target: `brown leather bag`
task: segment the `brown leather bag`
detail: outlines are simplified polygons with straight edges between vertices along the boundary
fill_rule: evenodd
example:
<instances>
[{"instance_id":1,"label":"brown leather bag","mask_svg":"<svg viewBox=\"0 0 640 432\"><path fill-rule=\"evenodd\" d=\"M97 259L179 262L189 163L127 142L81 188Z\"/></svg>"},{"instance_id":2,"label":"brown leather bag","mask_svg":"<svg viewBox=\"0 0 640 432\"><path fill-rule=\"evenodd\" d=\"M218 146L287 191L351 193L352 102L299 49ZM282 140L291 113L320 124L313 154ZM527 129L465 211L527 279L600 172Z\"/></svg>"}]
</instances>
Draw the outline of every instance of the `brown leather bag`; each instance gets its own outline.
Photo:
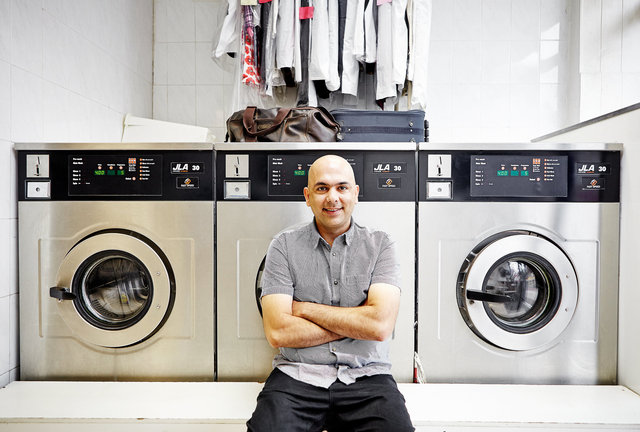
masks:
<instances>
[{"instance_id":1,"label":"brown leather bag","mask_svg":"<svg viewBox=\"0 0 640 432\"><path fill-rule=\"evenodd\" d=\"M227 141L236 142L242 141L247 142L261 141L266 142L334 142L340 129L339 125L328 111L321 107L306 107L261 109L251 106L245 109L234 113L227 121Z\"/></svg>"}]
</instances>

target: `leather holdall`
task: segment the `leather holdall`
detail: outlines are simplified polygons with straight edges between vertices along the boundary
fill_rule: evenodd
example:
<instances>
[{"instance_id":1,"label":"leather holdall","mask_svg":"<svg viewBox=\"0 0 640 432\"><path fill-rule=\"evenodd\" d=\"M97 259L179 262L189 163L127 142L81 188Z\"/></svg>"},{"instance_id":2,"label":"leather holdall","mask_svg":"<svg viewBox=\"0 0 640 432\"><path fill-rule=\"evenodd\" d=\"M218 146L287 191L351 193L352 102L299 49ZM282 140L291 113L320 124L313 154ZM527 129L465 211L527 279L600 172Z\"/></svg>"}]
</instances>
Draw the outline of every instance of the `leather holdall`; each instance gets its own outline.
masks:
<instances>
[{"instance_id":1,"label":"leather holdall","mask_svg":"<svg viewBox=\"0 0 640 432\"><path fill-rule=\"evenodd\" d=\"M339 125L328 111L322 107L308 107L282 108L261 109L254 106L250 106L245 109L235 112L227 121L227 141L236 142L335 142L340 129Z\"/></svg>"}]
</instances>

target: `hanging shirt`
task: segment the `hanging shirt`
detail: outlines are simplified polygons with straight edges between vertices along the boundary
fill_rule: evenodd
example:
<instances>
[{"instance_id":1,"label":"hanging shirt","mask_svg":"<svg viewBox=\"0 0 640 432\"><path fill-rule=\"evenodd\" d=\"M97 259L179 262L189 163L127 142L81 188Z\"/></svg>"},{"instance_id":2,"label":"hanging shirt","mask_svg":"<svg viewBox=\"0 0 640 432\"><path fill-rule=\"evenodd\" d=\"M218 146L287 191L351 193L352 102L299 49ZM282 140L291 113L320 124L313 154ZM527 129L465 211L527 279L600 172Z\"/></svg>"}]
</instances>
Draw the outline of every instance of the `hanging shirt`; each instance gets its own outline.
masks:
<instances>
[{"instance_id":1,"label":"hanging shirt","mask_svg":"<svg viewBox=\"0 0 640 432\"><path fill-rule=\"evenodd\" d=\"M236 53L241 32L242 26L242 15L239 11L240 0L228 0L228 5L227 14L225 17L217 46L213 53L215 57L220 57L226 53Z\"/></svg>"},{"instance_id":2,"label":"hanging shirt","mask_svg":"<svg viewBox=\"0 0 640 432\"><path fill-rule=\"evenodd\" d=\"M377 13L376 0L369 0L365 7L364 16L364 40L365 48L364 63L376 63L377 42L376 21Z\"/></svg>"},{"instance_id":3,"label":"hanging shirt","mask_svg":"<svg viewBox=\"0 0 640 432\"><path fill-rule=\"evenodd\" d=\"M358 62L354 55L354 42L356 25L357 5L357 0L352 0L347 2L347 11L345 25L344 40L342 56L343 69L342 74L342 93L357 96L358 92L359 66Z\"/></svg>"},{"instance_id":4,"label":"hanging shirt","mask_svg":"<svg viewBox=\"0 0 640 432\"><path fill-rule=\"evenodd\" d=\"M392 47L393 61L393 82L397 85L404 86L407 70L408 35L408 31L405 19L407 0L394 0L391 4Z\"/></svg>"},{"instance_id":5,"label":"hanging shirt","mask_svg":"<svg viewBox=\"0 0 640 432\"><path fill-rule=\"evenodd\" d=\"M281 69L286 68L292 68L294 65L294 48L295 36L294 38L295 29L294 25L295 13L294 9L296 0L280 0L278 10L276 46L276 67Z\"/></svg>"},{"instance_id":6,"label":"hanging shirt","mask_svg":"<svg viewBox=\"0 0 640 432\"><path fill-rule=\"evenodd\" d=\"M328 60L330 56L330 41L329 37L331 30L329 26L329 21L328 4L327 0L314 0L313 4L314 10L313 18L311 21L311 49L309 71L310 79L326 81L330 79L330 63Z\"/></svg>"},{"instance_id":7,"label":"hanging shirt","mask_svg":"<svg viewBox=\"0 0 640 432\"><path fill-rule=\"evenodd\" d=\"M393 77L393 58L394 60L393 45L392 6L390 3L385 3L378 6L378 40L376 62L376 75L377 79L376 90L376 100L380 100L391 97L397 96L397 90Z\"/></svg>"},{"instance_id":8,"label":"hanging shirt","mask_svg":"<svg viewBox=\"0 0 640 432\"><path fill-rule=\"evenodd\" d=\"M409 55L408 78L412 83L411 97L409 103L409 109L420 109L425 110L427 103L427 77L431 28L432 6L432 0L412 0L410 8L411 21L410 19L411 33Z\"/></svg>"},{"instance_id":9,"label":"hanging shirt","mask_svg":"<svg viewBox=\"0 0 640 432\"><path fill-rule=\"evenodd\" d=\"M328 0L328 54L326 63L328 64L328 77L326 81L326 86L329 91L337 91L340 87L340 75L338 70L339 48L339 7L338 0Z\"/></svg>"}]
</instances>

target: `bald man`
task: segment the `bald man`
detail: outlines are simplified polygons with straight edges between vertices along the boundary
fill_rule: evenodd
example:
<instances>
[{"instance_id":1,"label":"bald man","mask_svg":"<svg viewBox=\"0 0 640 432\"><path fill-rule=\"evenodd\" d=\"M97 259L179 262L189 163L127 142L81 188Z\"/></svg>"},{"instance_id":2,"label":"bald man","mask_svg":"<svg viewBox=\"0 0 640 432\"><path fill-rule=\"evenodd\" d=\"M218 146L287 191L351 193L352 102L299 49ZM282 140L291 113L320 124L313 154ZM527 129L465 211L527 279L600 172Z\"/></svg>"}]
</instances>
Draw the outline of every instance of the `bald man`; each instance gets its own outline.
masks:
<instances>
[{"instance_id":1,"label":"bald man","mask_svg":"<svg viewBox=\"0 0 640 432\"><path fill-rule=\"evenodd\" d=\"M282 232L276 236L269 247L262 279L262 306L265 335L271 346L280 349L274 361L274 368L257 400L257 407L247 425L249 431L360 431L414 431L402 396L390 372L389 341L394 328L400 301L399 271L393 243L386 233L360 227L351 217L358 200L359 189L350 164L340 156L328 155L317 159L309 169L308 184L303 191L307 206L311 208L314 218L312 222Z\"/></svg>"}]
</instances>

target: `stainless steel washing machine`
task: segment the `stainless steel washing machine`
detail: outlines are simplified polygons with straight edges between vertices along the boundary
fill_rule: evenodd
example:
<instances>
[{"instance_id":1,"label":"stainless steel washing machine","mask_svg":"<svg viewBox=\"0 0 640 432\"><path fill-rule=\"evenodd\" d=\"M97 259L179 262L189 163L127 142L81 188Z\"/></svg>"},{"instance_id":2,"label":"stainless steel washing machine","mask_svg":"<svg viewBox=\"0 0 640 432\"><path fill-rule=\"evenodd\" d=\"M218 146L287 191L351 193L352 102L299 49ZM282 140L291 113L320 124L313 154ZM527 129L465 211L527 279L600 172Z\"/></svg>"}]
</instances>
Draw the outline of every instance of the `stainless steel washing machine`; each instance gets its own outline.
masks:
<instances>
[{"instance_id":1,"label":"stainless steel washing machine","mask_svg":"<svg viewBox=\"0 0 640 432\"><path fill-rule=\"evenodd\" d=\"M231 143L216 144L217 186L216 236L217 252L217 375L219 380L256 381L264 380L272 369L272 361L276 351L269 346L264 334L257 296L260 289L261 268L269 245L274 235L291 225L312 221L313 215L304 202L303 189L307 184L307 172L313 161L324 154L337 154L347 159L353 166L360 193L353 217L361 225L386 231L396 240L403 284L400 309L391 345L392 372L398 381L410 382L413 378L415 303L415 207L416 144L315 143L311 144Z\"/></svg>"},{"instance_id":2,"label":"stainless steel washing machine","mask_svg":"<svg viewBox=\"0 0 640 432\"><path fill-rule=\"evenodd\" d=\"M19 187L20 368L22 380L151 380L164 381L213 380L214 375L213 170L213 144L110 144L17 144Z\"/></svg>"},{"instance_id":3,"label":"stainless steel washing machine","mask_svg":"<svg viewBox=\"0 0 640 432\"><path fill-rule=\"evenodd\" d=\"M616 383L619 219L620 145L585 145L511 144L481 145L440 145L431 143L419 147L418 286L418 351L427 382L493 383L611 384Z\"/></svg>"}]
</instances>

